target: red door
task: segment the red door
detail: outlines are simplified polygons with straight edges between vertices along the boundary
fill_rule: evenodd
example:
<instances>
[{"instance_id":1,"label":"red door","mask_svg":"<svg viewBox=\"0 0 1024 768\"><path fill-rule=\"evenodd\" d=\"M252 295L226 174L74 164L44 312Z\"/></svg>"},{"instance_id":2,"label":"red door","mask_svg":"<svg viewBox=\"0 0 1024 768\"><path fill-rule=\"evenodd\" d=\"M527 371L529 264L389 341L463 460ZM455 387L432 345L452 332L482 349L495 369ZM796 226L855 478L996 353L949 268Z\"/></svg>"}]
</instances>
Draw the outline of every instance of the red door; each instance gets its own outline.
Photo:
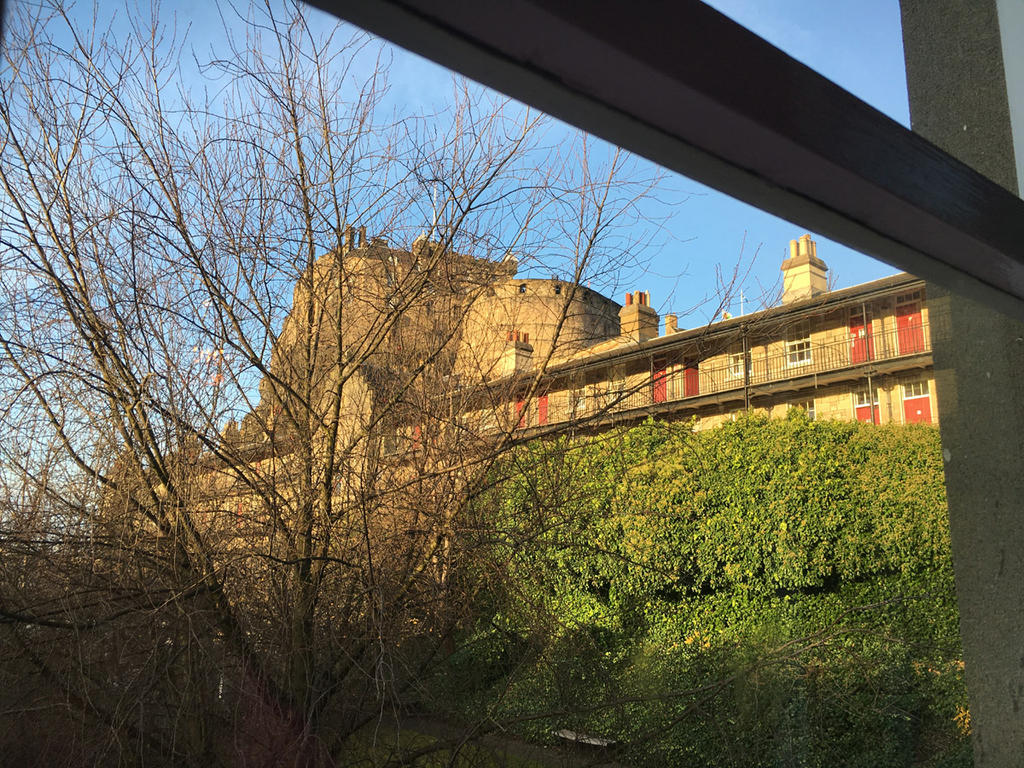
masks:
<instances>
[{"instance_id":1,"label":"red door","mask_svg":"<svg viewBox=\"0 0 1024 768\"><path fill-rule=\"evenodd\" d=\"M546 425L548 422L548 394L539 395L538 402L538 421L539 425Z\"/></svg>"},{"instance_id":2,"label":"red door","mask_svg":"<svg viewBox=\"0 0 1024 768\"><path fill-rule=\"evenodd\" d=\"M851 355L850 360L851 364L857 364L869 361L873 358L873 343L870 324L865 324L864 315L855 315L850 318L849 330L851 349Z\"/></svg>"},{"instance_id":3,"label":"red door","mask_svg":"<svg viewBox=\"0 0 1024 768\"><path fill-rule=\"evenodd\" d=\"M653 403L664 403L667 399L667 371L665 362L655 362L656 366L652 373L653 395Z\"/></svg>"},{"instance_id":4,"label":"red door","mask_svg":"<svg viewBox=\"0 0 1024 768\"><path fill-rule=\"evenodd\" d=\"M908 398L904 400L904 423L931 423L930 402L928 395L923 397Z\"/></svg>"},{"instance_id":5,"label":"red door","mask_svg":"<svg viewBox=\"0 0 1024 768\"><path fill-rule=\"evenodd\" d=\"M856 408L856 419L863 422L872 422L872 414L871 409L868 405L858 406ZM874 423L880 423L880 416L879 407L876 403L874 407Z\"/></svg>"},{"instance_id":6,"label":"red door","mask_svg":"<svg viewBox=\"0 0 1024 768\"><path fill-rule=\"evenodd\" d=\"M925 351L922 317L920 304L914 303L896 307L898 352L902 355L913 354Z\"/></svg>"},{"instance_id":7,"label":"red door","mask_svg":"<svg viewBox=\"0 0 1024 768\"><path fill-rule=\"evenodd\" d=\"M693 397L699 395L699 373L697 364L693 363L685 367L684 372L684 397Z\"/></svg>"},{"instance_id":8,"label":"red door","mask_svg":"<svg viewBox=\"0 0 1024 768\"><path fill-rule=\"evenodd\" d=\"M904 423L931 423L930 398L927 380L905 384L903 388L903 397Z\"/></svg>"}]
</instances>

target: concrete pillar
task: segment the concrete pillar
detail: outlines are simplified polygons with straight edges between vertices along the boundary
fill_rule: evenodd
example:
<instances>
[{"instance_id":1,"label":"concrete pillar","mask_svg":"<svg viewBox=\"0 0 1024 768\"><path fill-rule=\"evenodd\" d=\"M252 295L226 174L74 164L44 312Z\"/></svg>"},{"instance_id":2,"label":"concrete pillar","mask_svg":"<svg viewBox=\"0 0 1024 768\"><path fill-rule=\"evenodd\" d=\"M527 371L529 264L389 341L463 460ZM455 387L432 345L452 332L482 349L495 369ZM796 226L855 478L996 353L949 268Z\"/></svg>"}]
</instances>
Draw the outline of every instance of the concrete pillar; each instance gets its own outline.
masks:
<instances>
[{"instance_id":1,"label":"concrete pillar","mask_svg":"<svg viewBox=\"0 0 1024 768\"><path fill-rule=\"evenodd\" d=\"M956 581L976 766L1024 766L1024 324L930 284L927 289ZM912 129L996 182L1019 194L1019 154L1024 132L1022 105L1024 28L1024 4L1018 0L901 0L903 29Z\"/></svg>"}]
</instances>

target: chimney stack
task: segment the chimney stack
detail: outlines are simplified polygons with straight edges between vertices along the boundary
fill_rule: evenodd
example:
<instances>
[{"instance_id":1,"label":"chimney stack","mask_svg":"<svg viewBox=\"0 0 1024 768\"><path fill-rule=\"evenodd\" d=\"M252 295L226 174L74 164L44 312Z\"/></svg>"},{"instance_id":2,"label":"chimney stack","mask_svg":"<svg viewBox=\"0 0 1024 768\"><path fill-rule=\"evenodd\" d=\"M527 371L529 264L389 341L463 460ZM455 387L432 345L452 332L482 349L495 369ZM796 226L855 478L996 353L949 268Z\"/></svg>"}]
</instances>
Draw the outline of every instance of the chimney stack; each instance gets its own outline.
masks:
<instances>
[{"instance_id":1,"label":"chimney stack","mask_svg":"<svg viewBox=\"0 0 1024 768\"><path fill-rule=\"evenodd\" d=\"M636 341L644 341L657 337L659 328L659 314L650 307L650 294L646 291L637 291L626 295L626 304L619 310L620 322L620 335Z\"/></svg>"},{"instance_id":2,"label":"chimney stack","mask_svg":"<svg viewBox=\"0 0 1024 768\"><path fill-rule=\"evenodd\" d=\"M809 234L804 234L797 240L791 240L789 246L789 257L783 261L781 268L783 275L783 290L782 303L785 304L819 295L827 291L827 266L816 254L816 244Z\"/></svg>"},{"instance_id":3,"label":"chimney stack","mask_svg":"<svg viewBox=\"0 0 1024 768\"><path fill-rule=\"evenodd\" d=\"M675 334L678 330L678 318L675 313L665 314L665 335Z\"/></svg>"},{"instance_id":4,"label":"chimney stack","mask_svg":"<svg viewBox=\"0 0 1024 768\"><path fill-rule=\"evenodd\" d=\"M529 333L516 329L507 331L507 340L498 368L498 376L511 375L529 369L532 362L533 347L529 342Z\"/></svg>"}]
</instances>

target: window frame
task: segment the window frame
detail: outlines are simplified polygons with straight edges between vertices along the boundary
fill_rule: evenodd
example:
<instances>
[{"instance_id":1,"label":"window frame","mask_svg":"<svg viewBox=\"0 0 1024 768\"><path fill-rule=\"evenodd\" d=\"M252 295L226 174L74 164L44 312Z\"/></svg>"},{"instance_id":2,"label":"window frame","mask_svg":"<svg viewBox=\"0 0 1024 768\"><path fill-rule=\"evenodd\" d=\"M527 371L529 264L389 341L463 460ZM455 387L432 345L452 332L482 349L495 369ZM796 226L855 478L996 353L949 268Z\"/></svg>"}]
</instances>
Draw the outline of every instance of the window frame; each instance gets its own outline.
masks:
<instances>
[{"instance_id":1,"label":"window frame","mask_svg":"<svg viewBox=\"0 0 1024 768\"><path fill-rule=\"evenodd\" d=\"M734 379L741 379L745 378L746 370L746 353L742 352L729 353L728 362L728 368L729 378Z\"/></svg>"},{"instance_id":2,"label":"window frame","mask_svg":"<svg viewBox=\"0 0 1024 768\"><path fill-rule=\"evenodd\" d=\"M930 387L927 379L921 379L910 382L905 382L901 385L902 389L903 400L923 398L930 397ZM910 389L919 386L924 390L916 394L910 394Z\"/></svg>"},{"instance_id":3,"label":"window frame","mask_svg":"<svg viewBox=\"0 0 1024 768\"><path fill-rule=\"evenodd\" d=\"M816 407L815 398L811 398L793 403L790 407L802 409L811 421L816 421Z\"/></svg>"},{"instance_id":4,"label":"window frame","mask_svg":"<svg viewBox=\"0 0 1024 768\"><path fill-rule=\"evenodd\" d=\"M866 384L865 386L855 389L852 393L854 405L854 409L868 406L877 407L880 405L880 400L878 395L879 389L877 386L869 388ZM874 398L873 402L861 402L861 396L866 395L867 401L871 399L872 390L873 390Z\"/></svg>"},{"instance_id":5,"label":"window frame","mask_svg":"<svg viewBox=\"0 0 1024 768\"><path fill-rule=\"evenodd\" d=\"M813 363L813 347L809 333L806 337L799 339L787 339L785 345L787 368L800 367L809 365Z\"/></svg>"}]
</instances>

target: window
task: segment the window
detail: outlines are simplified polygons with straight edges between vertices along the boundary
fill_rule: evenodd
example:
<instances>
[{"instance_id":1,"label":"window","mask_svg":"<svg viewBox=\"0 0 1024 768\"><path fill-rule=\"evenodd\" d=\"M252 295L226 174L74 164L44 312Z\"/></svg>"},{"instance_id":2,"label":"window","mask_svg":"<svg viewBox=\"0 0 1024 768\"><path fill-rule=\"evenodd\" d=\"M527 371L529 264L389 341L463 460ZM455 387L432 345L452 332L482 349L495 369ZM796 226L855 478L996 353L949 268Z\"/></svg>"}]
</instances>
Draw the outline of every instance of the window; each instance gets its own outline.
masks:
<instances>
[{"instance_id":1,"label":"window","mask_svg":"<svg viewBox=\"0 0 1024 768\"><path fill-rule=\"evenodd\" d=\"M527 284L525 283L521 283L518 288L518 292L521 294L525 294L527 291Z\"/></svg>"},{"instance_id":2,"label":"window","mask_svg":"<svg viewBox=\"0 0 1024 768\"><path fill-rule=\"evenodd\" d=\"M787 328L785 339L785 359L787 367L802 366L810 364L813 359L809 320L805 320Z\"/></svg>"},{"instance_id":3,"label":"window","mask_svg":"<svg viewBox=\"0 0 1024 768\"><path fill-rule=\"evenodd\" d=\"M857 407L866 407L872 404L871 392L866 388L859 390L855 393L855 403ZM876 392L873 400L873 404L878 406L878 402L877 392Z\"/></svg>"},{"instance_id":4,"label":"window","mask_svg":"<svg viewBox=\"0 0 1024 768\"><path fill-rule=\"evenodd\" d=\"M812 361L811 348L811 343L809 339L804 339L796 341L790 341L786 343L787 359L788 365L793 366L804 365L808 364Z\"/></svg>"},{"instance_id":5,"label":"window","mask_svg":"<svg viewBox=\"0 0 1024 768\"><path fill-rule=\"evenodd\" d=\"M802 409L806 414L808 418L812 421L816 420L815 409L815 403L814 399L807 400L794 403L792 407Z\"/></svg>"},{"instance_id":6,"label":"window","mask_svg":"<svg viewBox=\"0 0 1024 768\"><path fill-rule=\"evenodd\" d=\"M799 366L806 365L812 362L812 350L810 337L808 331L804 330L786 340L786 358L788 366Z\"/></svg>"},{"instance_id":7,"label":"window","mask_svg":"<svg viewBox=\"0 0 1024 768\"><path fill-rule=\"evenodd\" d=\"M495 432L498 428L498 413L496 408L492 407L485 407L484 409L475 413L478 423L478 429L484 432Z\"/></svg>"},{"instance_id":8,"label":"window","mask_svg":"<svg viewBox=\"0 0 1024 768\"><path fill-rule=\"evenodd\" d=\"M920 110L924 116L930 123L934 120L934 124L937 128L932 130L941 131L944 126L953 120L949 119L943 120L941 100L933 97L923 99ZM862 210L870 207L870 203L865 204L854 196L846 200L847 205L837 212L835 207L830 209L833 214L844 218L853 229L861 225L859 222L866 220L859 212L847 213L852 209L858 209ZM977 662L973 658L969 658L969 663L978 663L984 667L986 672L993 669L998 669L998 663L1002 661L994 654L986 653L986 643L992 641L992 636L988 636L983 639L979 637L978 642L979 650L970 650L971 655L977 654ZM570 105L566 112L572 113L575 119L573 122L586 122L590 125L596 124L604 129L604 133L612 130L608 127L612 122L612 118L608 118L608 113L616 117L612 111L607 110L595 119L593 110L589 115L582 111L578 110L573 113ZM649 136L639 133L632 137L632 143L626 145L633 150L639 149L642 155L645 147L653 152L657 151L652 149L655 143L663 143L659 138L657 142L651 140ZM930 83L927 71L924 75L914 72L914 67L908 66L907 78L911 84L911 90L918 86L923 92ZM549 76L541 80L551 83L573 82L571 69L566 75L567 67L557 69L553 74L543 73ZM645 104L636 105L638 101L627 99L633 109L626 113L628 117L635 120L641 124L651 124L644 120L645 114ZM907 42L914 41L923 44L925 35L921 32L930 29L930 25L918 25L914 24L907 32ZM778 81L789 83L791 79L785 78L785 67L771 63L770 67L758 68L757 74L779 75ZM750 51L741 49L734 55L735 60L745 63L751 62L772 61L768 56L759 57ZM593 72L599 72L598 68L591 67L591 62L580 56L564 56L563 59L573 62L578 72L582 69L587 68ZM1013 734L1009 733L1009 729L1005 729L1000 732L997 719L994 719L995 725L992 729L994 740L1000 741L1009 745ZM938 201L939 205L943 202L942 189L925 189L926 205ZM906 46L908 51L914 48L919 48L921 52L914 55L915 62L924 59L930 52L927 46L910 44ZM987 707L997 708L1004 700L1000 699L994 694L982 696ZM816 202L823 209L834 204L829 201L822 200L820 195L816 195L808 192L806 199ZM877 139L865 130L862 135L871 137L864 141L869 147L872 143L883 144L884 140ZM784 216L786 210L792 210L795 206L791 208L789 203L777 202L778 208L776 212L780 212ZM751 143L748 139L738 147L739 152L734 153L741 156L741 150L751 151ZM950 15L950 22L946 25L937 25L945 32L950 32L956 16ZM998 70L999 62L996 56L991 56L990 52L985 50L978 58L986 57L997 59L994 63L994 69ZM866 159L868 162L873 159L868 149L855 157ZM864 398L866 405L869 409L873 397L871 393L867 391ZM973 563L968 557L968 566L974 565L982 557L977 553L970 553L975 555ZM626 23L630 16L624 15L621 21L621 25L624 30L630 26ZM767 173L765 177L773 181L781 174L776 173ZM864 168L864 163L853 163L854 169L858 171ZM791 166L783 162L776 162L776 168L786 168ZM662 157L674 158L672 151L663 151ZM937 22L939 15L942 11L937 11L931 15L931 19ZM808 178L816 175L820 178L826 178L824 174L804 173ZM698 118L693 123L702 127L706 125L706 121L702 121ZM821 100L827 106L831 105L830 98L826 97ZM530 64L526 60L520 68L525 71ZM749 152L749 156L768 155L765 153ZM701 180L708 181L712 174L706 171L708 177L700 176ZM993 607L991 611L986 611L986 616L996 612L999 608ZM891 242L899 243L900 239L896 237L890 237ZM1005 640L1010 633L1002 633L1000 640ZM770 126L766 125L761 129L765 132L770 131ZM935 263L934 257L926 257L929 263ZM994 140L989 142L982 142L994 146L998 143ZM898 221L904 218L898 215L891 218ZM965 64L961 72L967 71L970 65ZM478 71L486 71L487 67L478 67ZM895 224L889 220L888 226L895 228ZM983 724L979 724L979 733L983 732ZM813 146L813 142L808 141L804 146ZM853 136L855 146L856 138L860 140L861 136ZM686 137L676 140L681 143L686 140ZM637 63L637 67L643 65L642 60ZM811 96L817 96L817 92L811 92ZM654 108L656 111L656 99L651 99L655 104ZM963 567L957 563L957 571ZM673 166L677 168L682 164L677 160L678 165ZM752 198L756 196L752 193L747 193ZM726 174L722 174L717 178L724 178ZM872 189L870 194L866 196L870 197L874 194ZM563 99L560 103L569 103ZM625 33L621 37L629 37ZM936 71L932 67L933 76ZM962 7L968 7L965 2ZM778 186L785 186L782 182ZM967 343L971 343L970 336ZM999 52L996 46L994 51ZM795 78L791 81L797 83ZM755 35L749 36L756 39ZM647 109L652 109L648 104ZM881 203L886 206L886 201ZM955 93L951 97L956 98ZM915 114L919 109L915 108ZM847 158L852 156L848 153ZM982 516L978 515L979 521ZM943 39L938 37L937 41ZM1004 85L999 87L1005 89ZM756 90L751 92L757 94ZM429 47L424 44L424 48ZM508 57L508 53L503 54ZM886 194L884 189L882 194ZM962 595L962 600L966 599ZM964 397L965 401L969 398ZM741 160L736 165L742 162Z\"/></svg>"},{"instance_id":9,"label":"window","mask_svg":"<svg viewBox=\"0 0 1024 768\"><path fill-rule=\"evenodd\" d=\"M624 396L626 386L624 379L617 376L608 380L606 384L605 401L606 406L613 406L621 402Z\"/></svg>"},{"instance_id":10,"label":"window","mask_svg":"<svg viewBox=\"0 0 1024 768\"><path fill-rule=\"evenodd\" d=\"M560 295L562 290L562 288L561 284L555 284L554 287L554 292L556 295Z\"/></svg>"},{"instance_id":11,"label":"window","mask_svg":"<svg viewBox=\"0 0 1024 768\"><path fill-rule=\"evenodd\" d=\"M856 419L863 422L880 423L879 403L877 390L872 391L865 386L854 393L854 414Z\"/></svg>"},{"instance_id":12,"label":"window","mask_svg":"<svg viewBox=\"0 0 1024 768\"><path fill-rule=\"evenodd\" d=\"M925 380L904 384L904 398L927 397L929 392L928 382Z\"/></svg>"},{"instance_id":13,"label":"window","mask_svg":"<svg viewBox=\"0 0 1024 768\"><path fill-rule=\"evenodd\" d=\"M587 402L585 389L581 388L569 392L569 417L572 418L580 417L586 413L587 406Z\"/></svg>"},{"instance_id":14,"label":"window","mask_svg":"<svg viewBox=\"0 0 1024 768\"><path fill-rule=\"evenodd\" d=\"M907 424L918 423L932 423L932 417L928 381L923 380L903 384L903 422Z\"/></svg>"},{"instance_id":15,"label":"window","mask_svg":"<svg viewBox=\"0 0 1024 768\"><path fill-rule=\"evenodd\" d=\"M738 353L731 353L729 356L729 376L735 378L743 378L745 374L744 353L740 352Z\"/></svg>"}]
</instances>

